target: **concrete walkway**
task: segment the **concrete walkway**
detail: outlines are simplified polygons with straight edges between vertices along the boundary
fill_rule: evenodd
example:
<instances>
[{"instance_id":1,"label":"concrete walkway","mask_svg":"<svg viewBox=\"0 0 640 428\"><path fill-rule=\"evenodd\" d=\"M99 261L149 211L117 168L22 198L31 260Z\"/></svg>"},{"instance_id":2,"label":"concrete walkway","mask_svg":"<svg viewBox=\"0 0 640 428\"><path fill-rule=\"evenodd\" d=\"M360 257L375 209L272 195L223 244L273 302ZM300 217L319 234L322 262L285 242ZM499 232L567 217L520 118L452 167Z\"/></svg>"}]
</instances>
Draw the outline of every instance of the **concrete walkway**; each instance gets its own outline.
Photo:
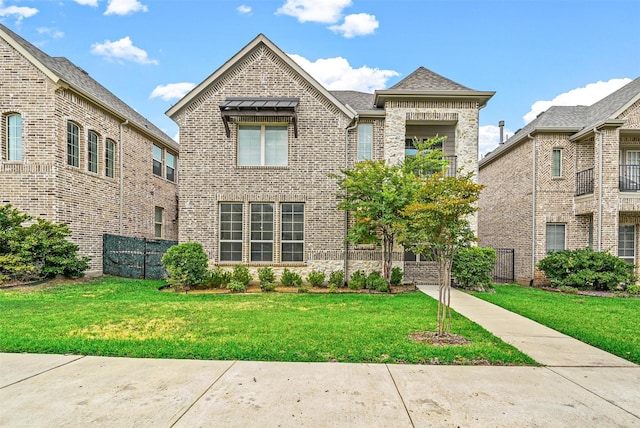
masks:
<instances>
[{"instance_id":1,"label":"concrete walkway","mask_svg":"<svg viewBox=\"0 0 640 428\"><path fill-rule=\"evenodd\" d=\"M451 301L454 309L521 349L548 367L428 366L406 365L319 363L276 363L229 361L163 360L24 354L0 354L0 427L298 427L627 427L640 426L640 367L601 352L594 352L585 345L466 294L455 291ZM426 286L423 291L431 295L438 290Z\"/></svg>"}]
</instances>

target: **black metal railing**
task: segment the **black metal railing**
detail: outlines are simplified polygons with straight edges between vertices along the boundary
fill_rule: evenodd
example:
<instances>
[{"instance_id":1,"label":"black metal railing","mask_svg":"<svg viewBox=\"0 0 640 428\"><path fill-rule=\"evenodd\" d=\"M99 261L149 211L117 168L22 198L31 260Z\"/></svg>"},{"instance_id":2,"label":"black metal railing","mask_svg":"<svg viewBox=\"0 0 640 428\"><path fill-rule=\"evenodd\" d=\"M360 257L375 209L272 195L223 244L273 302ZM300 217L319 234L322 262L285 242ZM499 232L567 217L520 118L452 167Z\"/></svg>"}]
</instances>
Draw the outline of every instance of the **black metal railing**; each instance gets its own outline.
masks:
<instances>
[{"instance_id":1,"label":"black metal railing","mask_svg":"<svg viewBox=\"0 0 640 428\"><path fill-rule=\"evenodd\" d=\"M587 194L592 194L594 190L594 168L591 168L581 171L576 174L576 191L575 196L579 196Z\"/></svg>"},{"instance_id":2,"label":"black metal railing","mask_svg":"<svg viewBox=\"0 0 640 428\"><path fill-rule=\"evenodd\" d=\"M640 192L640 165L619 165L619 187L620 191L627 192Z\"/></svg>"}]
</instances>

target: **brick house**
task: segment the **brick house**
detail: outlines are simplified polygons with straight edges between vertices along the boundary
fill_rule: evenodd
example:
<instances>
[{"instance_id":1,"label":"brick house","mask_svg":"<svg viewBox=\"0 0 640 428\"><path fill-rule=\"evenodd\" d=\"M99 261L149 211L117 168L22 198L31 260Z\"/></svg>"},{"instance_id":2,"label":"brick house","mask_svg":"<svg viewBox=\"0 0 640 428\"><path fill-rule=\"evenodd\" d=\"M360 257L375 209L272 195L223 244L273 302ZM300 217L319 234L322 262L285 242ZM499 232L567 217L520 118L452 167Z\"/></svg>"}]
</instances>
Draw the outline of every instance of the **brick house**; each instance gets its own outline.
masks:
<instances>
[{"instance_id":1,"label":"brick house","mask_svg":"<svg viewBox=\"0 0 640 428\"><path fill-rule=\"evenodd\" d=\"M448 135L443 148L457 168L478 172L478 113L494 93L474 91L421 67L393 87L370 94L352 91L328 91L263 35L259 35L166 112L180 127L181 160L179 240L201 242L212 263L222 265L245 263L253 269L265 265L273 266L278 275L285 266L305 276L313 269L329 272L343 268L348 275L356 270L382 270L380 249L345 244L348 217L337 209L337 182L327 176L364 159L385 159L391 162L402 161L413 149L411 139ZM405 267L407 279L417 279L418 273L426 271L421 263L404 259L402 252L397 252L394 263Z\"/></svg>"},{"instance_id":2,"label":"brick house","mask_svg":"<svg viewBox=\"0 0 640 428\"><path fill-rule=\"evenodd\" d=\"M534 267L549 251L590 247L596 250L610 252L634 264L639 264L638 242L640 219L640 77L591 106L552 106L480 161L479 182L487 186L480 199L479 226L478 231L481 245L515 249L515 277L519 283L540 282L544 280L544 275Z\"/></svg>"},{"instance_id":3,"label":"brick house","mask_svg":"<svg viewBox=\"0 0 640 428\"><path fill-rule=\"evenodd\" d=\"M91 270L100 272L102 268L102 236L106 233L140 237L158 237L177 239L177 186L176 179L178 144L93 79L84 71L65 58L50 56L0 24L0 113L2 120L0 133L0 204L9 204L32 215L67 224L73 233L72 240L80 246L80 253L91 257Z\"/></svg>"}]
</instances>

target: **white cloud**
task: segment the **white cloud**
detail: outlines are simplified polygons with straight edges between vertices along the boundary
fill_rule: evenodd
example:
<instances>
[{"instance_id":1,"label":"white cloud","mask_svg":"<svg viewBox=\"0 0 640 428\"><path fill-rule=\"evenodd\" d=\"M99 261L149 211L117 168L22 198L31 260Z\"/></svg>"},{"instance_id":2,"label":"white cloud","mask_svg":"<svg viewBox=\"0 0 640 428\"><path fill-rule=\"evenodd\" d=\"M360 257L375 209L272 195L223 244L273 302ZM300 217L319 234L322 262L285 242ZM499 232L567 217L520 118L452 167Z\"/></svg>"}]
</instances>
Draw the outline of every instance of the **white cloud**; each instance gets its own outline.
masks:
<instances>
[{"instance_id":1,"label":"white cloud","mask_svg":"<svg viewBox=\"0 0 640 428\"><path fill-rule=\"evenodd\" d=\"M492 150L499 145L500 141L500 130L499 126L489 125L484 126L479 126L479 157L482 158L487 153ZM503 137L505 141L515 133L506 128L503 128Z\"/></svg>"},{"instance_id":2,"label":"white cloud","mask_svg":"<svg viewBox=\"0 0 640 428\"><path fill-rule=\"evenodd\" d=\"M372 34L379 27L379 23L374 15L363 13L353 14L346 16L342 25L334 25L329 27L329 29L337 33L341 33L346 38L352 38L356 36L367 35Z\"/></svg>"},{"instance_id":3,"label":"white cloud","mask_svg":"<svg viewBox=\"0 0 640 428\"><path fill-rule=\"evenodd\" d=\"M54 30L47 27L40 27L35 30L40 34L46 34L51 35L52 38L56 39L64 37L64 32L58 30Z\"/></svg>"},{"instance_id":4,"label":"white cloud","mask_svg":"<svg viewBox=\"0 0 640 428\"><path fill-rule=\"evenodd\" d=\"M237 11L242 14L249 14L252 12L252 8L250 6L244 5L240 5L239 7L238 5Z\"/></svg>"},{"instance_id":5,"label":"white cloud","mask_svg":"<svg viewBox=\"0 0 640 428\"><path fill-rule=\"evenodd\" d=\"M525 124L530 122L536 118L539 114L545 111L552 106L562 106L591 105L620 88L629 83L632 79L624 78L612 79L606 82L600 81L594 83L590 83L583 87L577 88L561 94L550 101L544 100L537 101L531 106L531 110L523 116Z\"/></svg>"},{"instance_id":6,"label":"white cloud","mask_svg":"<svg viewBox=\"0 0 640 428\"><path fill-rule=\"evenodd\" d=\"M179 145L180 137L179 130L178 130L173 138L173 140L177 142Z\"/></svg>"},{"instance_id":7,"label":"white cloud","mask_svg":"<svg viewBox=\"0 0 640 428\"><path fill-rule=\"evenodd\" d=\"M338 22L341 18L343 9L351 5L351 0L287 0L276 12L276 14L282 14L294 17L301 23L308 22L330 23L330 24Z\"/></svg>"},{"instance_id":8,"label":"white cloud","mask_svg":"<svg viewBox=\"0 0 640 428\"><path fill-rule=\"evenodd\" d=\"M150 98L156 98L161 97L164 101L168 101L174 99L179 99L186 95L189 91L195 87L195 84L187 82L182 82L178 83L172 83L165 85L160 85L155 88L151 93Z\"/></svg>"},{"instance_id":9,"label":"white cloud","mask_svg":"<svg viewBox=\"0 0 640 428\"><path fill-rule=\"evenodd\" d=\"M94 7L97 7L98 5L98 1L100 0L73 0L77 3L81 5L86 5Z\"/></svg>"},{"instance_id":10,"label":"white cloud","mask_svg":"<svg viewBox=\"0 0 640 428\"><path fill-rule=\"evenodd\" d=\"M330 90L355 90L369 93L376 89L383 89L388 79L400 74L392 70L382 70L365 66L358 68L353 68L346 59L339 57L320 59L312 62L305 58L295 54L291 54L290 57L306 71L317 80L326 88Z\"/></svg>"},{"instance_id":11,"label":"white cloud","mask_svg":"<svg viewBox=\"0 0 640 428\"><path fill-rule=\"evenodd\" d=\"M0 17L10 17L12 16L16 18L17 22L21 22L22 19L32 17L40 11L38 9L29 7L9 6L5 7L4 2L0 0Z\"/></svg>"},{"instance_id":12,"label":"white cloud","mask_svg":"<svg viewBox=\"0 0 640 428\"><path fill-rule=\"evenodd\" d=\"M114 60L118 61L122 60L131 61L143 64L159 64L156 60L149 59L147 53L143 50L137 47L133 46L131 39L127 36L119 40L112 42L108 40L103 43L96 43L91 46L91 53L102 56L109 60Z\"/></svg>"},{"instance_id":13,"label":"white cloud","mask_svg":"<svg viewBox=\"0 0 640 428\"><path fill-rule=\"evenodd\" d=\"M141 11L143 12L147 12L148 8L137 0L109 0L107 9L104 14L107 15L126 15Z\"/></svg>"}]
</instances>

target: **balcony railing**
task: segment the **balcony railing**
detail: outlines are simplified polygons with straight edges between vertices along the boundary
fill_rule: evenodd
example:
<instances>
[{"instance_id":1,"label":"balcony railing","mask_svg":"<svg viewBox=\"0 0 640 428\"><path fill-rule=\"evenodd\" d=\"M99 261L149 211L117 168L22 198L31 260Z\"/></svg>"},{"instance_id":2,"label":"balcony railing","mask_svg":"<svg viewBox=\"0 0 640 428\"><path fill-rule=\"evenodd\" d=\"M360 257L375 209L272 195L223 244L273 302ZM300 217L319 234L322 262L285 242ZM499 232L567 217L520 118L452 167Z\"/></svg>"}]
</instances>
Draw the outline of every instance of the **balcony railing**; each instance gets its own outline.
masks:
<instances>
[{"instance_id":1,"label":"balcony railing","mask_svg":"<svg viewBox=\"0 0 640 428\"><path fill-rule=\"evenodd\" d=\"M640 192L640 165L619 165L619 190L622 192ZM594 168L591 168L581 171L576 174L576 191L575 196L579 196L587 194L592 194L594 191Z\"/></svg>"},{"instance_id":2,"label":"balcony railing","mask_svg":"<svg viewBox=\"0 0 640 428\"><path fill-rule=\"evenodd\" d=\"M579 196L587 194L592 194L594 190L594 168L589 168L589 169L581 171L576 174L576 191L575 196Z\"/></svg>"},{"instance_id":3,"label":"balcony railing","mask_svg":"<svg viewBox=\"0 0 640 428\"><path fill-rule=\"evenodd\" d=\"M640 192L640 165L620 165L619 183L619 187L620 191L627 192Z\"/></svg>"}]
</instances>

